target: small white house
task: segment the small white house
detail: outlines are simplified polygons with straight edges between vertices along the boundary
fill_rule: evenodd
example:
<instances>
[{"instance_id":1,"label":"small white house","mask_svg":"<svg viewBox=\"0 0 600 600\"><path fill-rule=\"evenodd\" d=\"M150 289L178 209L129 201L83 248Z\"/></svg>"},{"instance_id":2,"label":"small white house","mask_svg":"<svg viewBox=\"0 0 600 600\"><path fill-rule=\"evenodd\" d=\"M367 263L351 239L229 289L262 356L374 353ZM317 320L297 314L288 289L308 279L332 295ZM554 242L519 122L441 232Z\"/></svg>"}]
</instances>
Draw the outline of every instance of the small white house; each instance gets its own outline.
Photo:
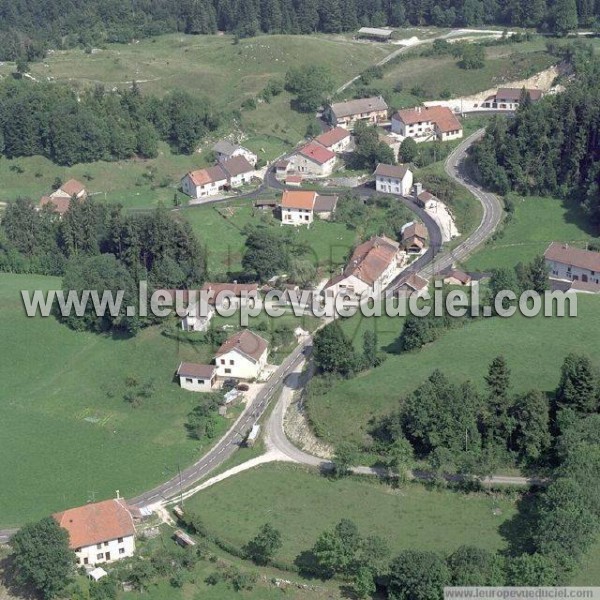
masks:
<instances>
[{"instance_id":1,"label":"small white house","mask_svg":"<svg viewBox=\"0 0 600 600\"><path fill-rule=\"evenodd\" d=\"M244 329L231 337L220 347L216 354L215 361L217 368L218 377L248 380L257 379L267 364L268 348L268 342L264 339L250 330Z\"/></svg>"},{"instance_id":2,"label":"small white house","mask_svg":"<svg viewBox=\"0 0 600 600\"><path fill-rule=\"evenodd\" d=\"M591 284L596 286L600 285L600 253L581 249L569 245L556 242L552 242L544 253L546 264L551 278L566 281L578 282Z\"/></svg>"},{"instance_id":3,"label":"small white house","mask_svg":"<svg viewBox=\"0 0 600 600\"><path fill-rule=\"evenodd\" d=\"M181 182L182 191L187 195L193 198L198 199L217 194L223 192L228 185L228 175L220 165L189 172L183 178Z\"/></svg>"},{"instance_id":4,"label":"small white house","mask_svg":"<svg viewBox=\"0 0 600 600\"><path fill-rule=\"evenodd\" d=\"M293 170L300 174L316 177L325 177L331 175L334 169L337 158L335 153L316 142L312 141L299 149L295 154L290 157L290 165Z\"/></svg>"},{"instance_id":5,"label":"small white house","mask_svg":"<svg viewBox=\"0 0 600 600\"><path fill-rule=\"evenodd\" d=\"M52 515L58 525L67 531L69 535L69 548L75 552L77 565L81 566L102 564L133 556L135 549L135 528L132 516L124 499L117 498L66 510Z\"/></svg>"},{"instance_id":6,"label":"small white house","mask_svg":"<svg viewBox=\"0 0 600 600\"><path fill-rule=\"evenodd\" d=\"M216 372L216 367L213 365L208 365L193 363L181 362L178 368L177 373L181 388L191 391L198 392L208 392L212 391L216 384L217 377Z\"/></svg>"},{"instance_id":7,"label":"small white house","mask_svg":"<svg viewBox=\"0 0 600 600\"><path fill-rule=\"evenodd\" d=\"M221 140L213 146L213 151L216 153L218 162L224 162L238 156L244 157L253 167L255 167L258 159L257 155L246 148L232 143L226 140Z\"/></svg>"},{"instance_id":8,"label":"small white house","mask_svg":"<svg viewBox=\"0 0 600 600\"><path fill-rule=\"evenodd\" d=\"M296 226L301 225L311 225L314 219L314 210L317 193L313 191L291 190L286 190L283 194L281 204L281 218L282 224L292 225Z\"/></svg>"},{"instance_id":9,"label":"small white house","mask_svg":"<svg viewBox=\"0 0 600 600\"><path fill-rule=\"evenodd\" d=\"M375 171L376 190L380 192L405 196L409 195L413 184L413 174L407 165L389 165L380 163L377 167Z\"/></svg>"}]
</instances>

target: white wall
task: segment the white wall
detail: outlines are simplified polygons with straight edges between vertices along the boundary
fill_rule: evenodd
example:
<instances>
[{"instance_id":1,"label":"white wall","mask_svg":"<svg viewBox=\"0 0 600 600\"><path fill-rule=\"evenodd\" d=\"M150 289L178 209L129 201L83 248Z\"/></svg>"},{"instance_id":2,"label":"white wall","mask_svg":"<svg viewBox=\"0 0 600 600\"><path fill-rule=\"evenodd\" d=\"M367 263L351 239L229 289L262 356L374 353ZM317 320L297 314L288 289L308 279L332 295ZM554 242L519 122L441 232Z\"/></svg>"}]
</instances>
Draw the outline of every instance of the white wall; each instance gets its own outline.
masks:
<instances>
[{"instance_id":1,"label":"white wall","mask_svg":"<svg viewBox=\"0 0 600 600\"><path fill-rule=\"evenodd\" d=\"M402 179L379 176L376 176L376 190L385 193L389 193L406 196L409 195L413 184L413 174L409 169Z\"/></svg>"},{"instance_id":2,"label":"white wall","mask_svg":"<svg viewBox=\"0 0 600 600\"><path fill-rule=\"evenodd\" d=\"M299 225L311 225L314 219L314 214L312 210L308 209L284 208L281 209L282 215L282 224L286 224L298 226Z\"/></svg>"},{"instance_id":3,"label":"white wall","mask_svg":"<svg viewBox=\"0 0 600 600\"><path fill-rule=\"evenodd\" d=\"M258 362L254 362L235 350L231 351L216 358L215 360L217 367L217 376L225 378L232 378L249 380L258 378L260 373L266 364L267 354L267 350L263 353Z\"/></svg>"},{"instance_id":4,"label":"white wall","mask_svg":"<svg viewBox=\"0 0 600 600\"><path fill-rule=\"evenodd\" d=\"M554 278L569 280L587 281L588 283L600 284L600 272L597 272L568 265L554 261L546 260L546 263L550 271L550 276Z\"/></svg>"},{"instance_id":5,"label":"white wall","mask_svg":"<svg viewBox=\"0 0 600 600\"><path fill-rule=\"evenodd\" d=\"M116 561L117 560L133 556L135 549L135 541L133 536L128 536L123 538L121 543L116 539L96 545L84 547L76 551L77 565L93 565ZM109 560L106 557L108 552L110 556ZM102 554L102 558L98 557Z\"/></svg>"},{"instance_id":6,"label":"white wall","mask_svg":"<svg viewBox=\"0 0 600 600\"><path fill-rule=\"evenodd\" d=\"M185 377L180 375L179 378L180 382L180 386L184 389L191 391L198 392L208 392L212 391L213 387L213 380L207 379L200 379L196 377Z\"/></svg>"}]
</instances>

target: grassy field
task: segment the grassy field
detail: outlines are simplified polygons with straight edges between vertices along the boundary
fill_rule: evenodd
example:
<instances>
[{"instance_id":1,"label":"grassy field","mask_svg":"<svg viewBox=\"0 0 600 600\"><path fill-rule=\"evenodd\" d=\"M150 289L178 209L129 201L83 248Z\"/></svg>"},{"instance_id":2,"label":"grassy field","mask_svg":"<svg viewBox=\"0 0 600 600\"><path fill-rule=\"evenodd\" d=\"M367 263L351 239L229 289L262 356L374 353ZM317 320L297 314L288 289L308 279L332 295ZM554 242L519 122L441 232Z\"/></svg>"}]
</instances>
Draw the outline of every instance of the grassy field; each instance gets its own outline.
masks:
<instances>
[{"instance_id":1,"label":"grassy field","mask_svg":"<svg viewBox=\"0 0 600 600\"><path fill-rule=\"evenodd\" d=\"M478 544L492 550L502 549L507 544L498 531L500 524L516 513L513 503L503 497L464 494L447 491L429 491L417 483L398 490L376 482L351 479L330 480L302 468L285 465L265 465L224 481L198 494L187 501L187 508L198 512L210 530L239 547L247 542L264 522L270 522L282 532L284 544L278 556L291 563L300 552L310 549L321 532L333 526L342 518L352 519L364 534L378 535L387 540L393 553L408 547L450 552L462 544ZM501 514L496 516L493 511L499 507Z\"/></svg>"},{"instance_id":2,"label":"grassy field","mask_svg":"<svg viewBox=\"0 0 600 600\"><path fill-rule=\"evenodd\" d=\"M326 392L316 396L310 401L310 413L320 434L334 443L347 438L367 445L371 439L368 433L370 420L395 410L403 395L418 387L437 367L457 382L470 378L478 387L483 387L483 378L492 359L499 354L505 355L512 372L513 388L515 392L536 388L546 391L554 390L558 383L562 361L569 352L588 354L600 367L600 342L596 333L600 327L600 297L580 296L578 300L578 316L574 318L528 318L517 316L507 319L487 319L467 324L464 328L448 331L437 341L414 353L390 355L380 367L364 373L353 379L339 382ZM393 351L402 326L402 319L382 317L373 319L355 318L343 322L344 327L359 349L365 328L377 327L380 345ZM531 357L535 357L535 369L531 368Z\"/></svg>"},{"instance_id":3,"label":"grassy field","mask_svg":"<svg viewBox=\"0 0 600 600\"><path fill-rule=\"evenodd\" d=\"M62 508L112 496L118 488L123 496L129 497L176 474L178 466L188 465L206 451L207 444L188 438L184 427L187 413L198 403L198 395L180 389L173 377L180 361L210 362L214 350L205 344L194 342L191 335L167 337L156 327L145 330L130 340L72 331L52 318L27 319L21 306L20 289L55 289L61 286L57 278L0 274L0 300L3 308L0 318L0 335L5 349L0 367L0 435L3 451L0 467L0 527L20 524ZM124 400L127 377L133 377L142 384L152 381L155 387L152 397L144 400L139 408L134 408ZM230 424L230 419L219 419L219 436ZM278 323L299 324L300 320L284 316ZM312 320L303 324L309 328L315 325Z\"/></svg>"},{"instance_id":4,"label":"grassy field","mask_svg":"<svg viewBox=\"0 0 600 600\"><path fill-rule=\"evenodd\" d=\"M476 93L508 82L526 78L555 64L556 60L545 52L545 42L542 38L530 42L485 48L486 62L482 69L465 70L458 67L456 58L451 56L431 57L413 57L395 61L386 68L383 80L376 80L371 84L382 90L389 104L394 108L414 106L424 99L433 100L442 97L457 97ZM393 91L399 82L402 84L402 91ZM412 93L413 88L421 88L418 95Z\"/></svg>"},{"instance_id":5,"label":"grassy field","mask_svg":"<svg viewBox=\"0 0 600 600\"><path fill-rule=\"evenodd\" d=\"M530 197L516 197L515 198L515 212L511 222L506 225L503 236L489 244L467 261L466 268L473 270L487 271L496 267L512 267L520 261L526 262L543 253L551 241L568 242L573 245L584 246L594 233L586 223L586 217L579 205L569 204L554 198Z\"/></svg>"}]
</instances>

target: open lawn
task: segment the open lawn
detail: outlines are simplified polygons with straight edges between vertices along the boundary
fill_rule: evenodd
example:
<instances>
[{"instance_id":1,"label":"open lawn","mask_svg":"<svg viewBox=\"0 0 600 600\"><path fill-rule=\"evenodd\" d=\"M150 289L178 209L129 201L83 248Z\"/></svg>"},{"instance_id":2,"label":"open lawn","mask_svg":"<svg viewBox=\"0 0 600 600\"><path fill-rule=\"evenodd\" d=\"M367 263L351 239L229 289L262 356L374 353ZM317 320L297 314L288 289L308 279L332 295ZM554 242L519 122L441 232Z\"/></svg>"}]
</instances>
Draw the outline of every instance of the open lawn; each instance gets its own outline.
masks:
<instances>
[{"instance_id":1,"label":"open lawn","mask_svg":"<svg viewBox=\"0 0 600 600\"><path fill-rule=\"evenodd\" d=\"M419 484L410 484L398 490L377 482L353 479L331 480L300 467L276 464L262 466L217 484L186 501L187 509L198 513L209 530L236 546L243 546L266 521L272 524L282 532L283 546L277 557L291 564L301 551L310 550L320 532L333 527L342 518L352 519L364 535L378 535L386 539L393 553L406 548L451 552L462 544L475 544L495 551L507 545L499 530L500 526L516 512L513 502L502 496L458 493L450 491L430 491ZM500 514L493 514L497 508Z\"/></svg>"},{"instance_id":2,"label":"open lawn","mask_svg":"<svg viewBox=\"0 0 600 600\"><path fill-rule=\"evenodd\" d=\"M506 225L502 235L497 239L487 244L483 249L468 260L465 266L471 270L487 271L499 267L513 267L519 262L528 262L536 256L543 253L552 241L567 242L574 245L585 247L585 242L590 240L594 233L587 223L587 219L579 205L570 204L554 198L514 196L515 210L512 220Z\"/></svg>"},{"instance_id":3,"label":"open lawn","mask_svg":"<svg viewBox=\"0 0 600 600\"><path fill-rule=\"evenodd\" d=\"M157 326L145 330L132 340L72 331L52 318L26 318L21 305L20 289L55 289L61 285L58 278L0 274L0 335L4 350L0 368L0 438L2 442L2 459L0 463L0 527L16 525L66 507L113 496L118 488L124 497L130 497L175 474L178 466L186 466L202 455L208 445L188 438L184 426L186 416L199 400L199 395L181 390L173 378L180 361L208 362L214 351L208 345L191 341L191 336L165 337ZM124 400L127 377L137 379L141 385L152 381L154 385L152 396L143 400L140 407L134 408ZM219 418L219 437L231 421Z\"/></svg>"},{"instance_id":4,"label":"open lawn","mask_svg":"<svg viewBox=\"0 0 600 600\"><path fill-rule=\"evenodd\" d=\"M331 389L312 397L309 404L310 415L319 433L329 441L336 442L346 439L368 444L370 440L368 434L370 420L396 410L401 397L417 387L438 367L457 382L469 379L483 389L483 378L492 359L501 354L505 356L511 369L514 392L536 388L546 391L553 391L559 382L561 363L569 352L586 354L600 366L600 342L596 333L600 330L600 297L580 295L578 299L578 316L574 318L548 318L541 316L530 318L516 316L507 319L491 318L466 324L463 328L454 329L444 333L441 338L417 352L389 355L382 365L355 378L335 383ZM377 327L380 345L385 349L396 350L395 342L402 328L402 318L356 318L343 321L344 327L359 349L362 341L362 333L366 327Z\"/></svg>"}]
</instances>

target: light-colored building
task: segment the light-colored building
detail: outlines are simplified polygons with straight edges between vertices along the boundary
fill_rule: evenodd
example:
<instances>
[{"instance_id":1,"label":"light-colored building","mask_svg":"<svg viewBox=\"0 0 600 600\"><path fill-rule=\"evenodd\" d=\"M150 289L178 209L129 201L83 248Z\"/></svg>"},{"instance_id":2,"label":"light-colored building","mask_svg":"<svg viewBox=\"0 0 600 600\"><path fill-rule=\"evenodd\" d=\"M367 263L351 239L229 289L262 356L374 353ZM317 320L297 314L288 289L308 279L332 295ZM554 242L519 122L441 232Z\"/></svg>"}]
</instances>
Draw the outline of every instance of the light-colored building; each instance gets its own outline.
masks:
<instances>
[{"instance_id":1,"label":"light-colored building","mask_svg":"<svg viewBox=\"0 0 600 600\"><path fill-rule=\"evenodd\" d=\"M69 547L75 552L77 564L82 566L108 563L133 556L135 549L135 527L131 513L124 499L117 498L66 510L52 515L57 523L69 533Z\"/></svg>"},{"instance_id":2,"label":"light-colored building","mask_svg":"<svg viewBox=\"0 0 600 600\"><path fill-rule=\"evenodd\" d=\"M362 121L371 124L376 124L388 121L388 106L384 99L380 96L358 99L338 103L334 103L327 107L324 113L324 117L330 124L352 130L358 121Z\"/></svg>"},{"instance_id":3,"label":"light-colored building","mask_svg":"<svg viewBox=\"0 0 600 600\"><path fill-rule=\"evenodd\" d=\"M545 252L544 255L549 272L549 276L554 279L575 282L587 283L595 285L600 285L600 253L592 251L585 250L557 242L552 242Z\"/></svg>"},{"instance_id":4,"label":"light-colored building","mask_svg":"<svg viewBox=\"0 0 600 600\"><path fill-rule=\"evenodd\" d=\"M202 286L201 291L209 295L208 304L219 308L224 307L231 307L240 308L253 302L257 299L259 295L258 284L254 283L250 284L241 284L236 282L230 283L221 283L207 282Z\"/></svg>"},{"instance_id":5,"label":"light-colored building","mask_svg":"<svg viewBox=\"0 0 600 600\"><path fill-rule=\"evenodd\" d=\"M378 41L386 42L390 41L394 30L382 28L363 27L358 30L357 37L360 38L366 38Z\"/></svg>"},{"instance_id":6,"label":"light-colored building","mask_svg":"<svg viewBox=\"0 0 600 600\"><path fill-rule=\"evenodd\" d=\"M352 296L358 296L364 292L377 290L382 291L390 284L398 270L405 263L405 254L401 249L399 243L385 236L376 236L359 245L354 251L350 260L342 274L332 277L325 286L324 290L326 294L335 296L342 293Z\"/></svg>"},{"instance_id":7,"label":"light-colored building","mask_svg":"<svg viewBox=\"0 0 600 600\"><path fill-rule=\"evenodd\" d=\"M244 329L231 337L220 347L216 354L215 361L217 368L218 377L248 380L257 379L267 364L268 350L268 342L264 339L250 330Z\"/></svg>"},{"instance_id":8,"label":"light-colored building","mask_svg":"<svg viewBox=\"0 0 600 600\"><path fill-rule=\"evenodd\" d=\"M489 109L500 110L515 111L519 106L524 93L528 95L531 102L537 102L542 98L543 92L537 89L515 88L499 88L495 94L486 98L480 107Z\"/></svg>"},{"instance_id":9,"label":"light-colored building","mask_svg":"<svg viewBox=\"0 0 600 600\"><path fill-rule=\"evenodd\" d=\"M423 189L422 183L416 182L413 187L413 199L416 204L420 206L426 210L432 210L436 208L438 203L437 197L428 191Z\"/></svg>"},{"instance_id":10,"label":"light-colored building","mask_svg":"<svg viewBox=\"0 0 600 600\"><path fill-rule=\"evenodd\" d=\"M219 162L224 162L234 157L241 156L245 158L254 168L258 160L258 156L246 148L232 143L226 140L221 140L213 146L213 150L215 153Z\"/></svg>"},{"instance_id":11,"label":"light-colored building","mask_svg":"<svg viewBox=\"0 0 600 600\"><path fill-rule=\"evenodd\" d=\"M181 388L191 391L198 392L208 392L212 391L216 383L217 379L216 367L213 365L208 365L193 363L181 362L178 368L177 373Z\"/></svg>"},{"instance_id":12,"label":"light-colored building","mask_svg":"<svg viewBox=\"0 0 600 600\"><path fill-rule=\"evenodd\" d=\"M389 165L380 163L377 167L374 173L376 185L376 190L380 192L406 196L409 195L413 184L413 174L407 165Z\"/></svg>"},{"instance_id":13,"label":"light-colored building","mask_svg":"<svg viewBox=\"0 0 600 600\"><path fill-rule=\"evenodd\" d=\"M342 127L335 127L314 138L314 141L320 144L331 151L337 153L341 153L350 150L352 143L352 135L348 130Z\"/></svg>"},{"instance_id":14,"label":"light-colored building","mask_svg":"<svg viewBox=\"0 0 600 600\"><path fill-rule=\"evenodd\" d=\"M193 198L198 199L221 193L228 187L228 175L220 165L207 168L191 171L184 176L181 183L182 191L189 196Z\"/></svg>"},{"instance_id":15,"label":"light-colored building","mask_svg":"<svg viewBox=\"0 0 600 600\"><path fill-rule=\"evenodd\" d=\"M401 231L402 239L402 246L408 254L419 254L426 248L428 237L428 232L426 227L421 223L415 221L404 226Z\"/></svg>"},{"instance_id":16,"label":"light-colored building","mask_svg":"<svg viewBox=\"0 0 600 600\"><path fill-rule=\"evenodd\" d=\"M392 132L404 138L412 138L417 142L436 141L446 141L463 138L463 129L461 123L453 112L448 107L440 106L421 106L411 109L398 110L392 117Z\"/></svg>"},{"instance_id":17,"label":"light-colored building","mask_svg":"<svg viewBox=\"0 0 600 600\"><path fill-rule=\"evenodd\" d=\"M337 158L335 153L314 141L312 141L303 146L294 154L289 158L291 168L300 175L306 175L314 177L325 177L331 175L334 169Z\"/></svg>"},{"instance_id":18,"label":"light-colored building","mask_svg":"<svg viewBox=\"0 0 600 600\"><path fill-rule=\"evenodd\" d=\"M283 194L281 202L281 223L295 226L302 225L311 225L314 219L314 207L317 196L317 193L313 191L293 190L286 190Z\"/></svg>"},{"instance_id":19,"label":"light-colored building","mask_svg":"<svg viewBox=\"0 0 600 600\"><path fill-rule=\"evenodd\" d=\"M283 159L276 162L274 166L275 175L278 180L284 180L290 168L290 161Z\"/></svg>"},{"instance_id":20,"label":"light-colored building","mask_svg":"<svg viewBox=\"0 0 600 600\"><path fill-rule=\"evenodd\" d=\"M250 183L255 173L253 165L243 156L236 156L220 163L227 176L227 185L231 188L237 188Z\"/></svg>"},{"instance_id":21,"label":"light-colored building","mask_svg":"<svg viewBox=\"0 0 600 600\"><path fill-rule=\"evenodd\" d=\"M215 312L211 305L207 307L206 306L205 315L199 314L201 312L198 306L194 304L195 305L190 306L187 314L182 318L181 322L182 330L190 332L204 332L208 330L211 321L214 316Z\"/></svg>"}]
</instances>

